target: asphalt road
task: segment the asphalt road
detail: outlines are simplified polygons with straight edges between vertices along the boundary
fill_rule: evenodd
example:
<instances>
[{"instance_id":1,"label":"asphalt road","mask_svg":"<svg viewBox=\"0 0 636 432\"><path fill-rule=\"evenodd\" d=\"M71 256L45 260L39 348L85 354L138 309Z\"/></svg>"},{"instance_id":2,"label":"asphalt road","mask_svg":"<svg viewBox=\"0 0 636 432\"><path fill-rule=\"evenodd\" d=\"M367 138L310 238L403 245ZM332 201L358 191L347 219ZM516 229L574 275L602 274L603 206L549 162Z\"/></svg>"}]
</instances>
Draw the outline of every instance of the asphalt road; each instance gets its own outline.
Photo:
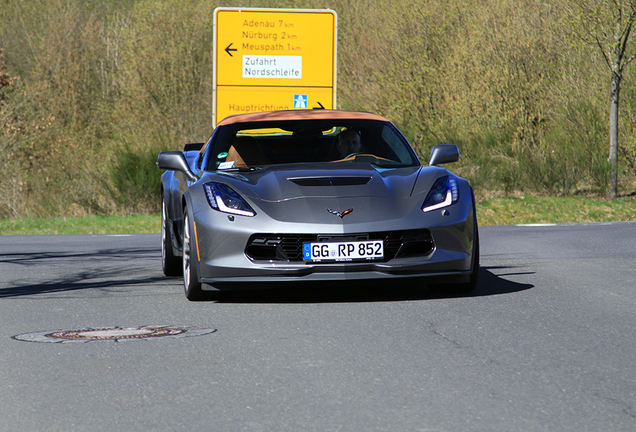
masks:
<instances>
[{"instance_id":1,"label":"asphalt road","mask_svg":"<svg viewBox=\"0 0 636 432\"><path fill-rule=\"evenodd\" d=\"M0 236L0 431L105 431L120 430L297 431L636 431L636 222L524 227L486 227L481 229L482 264L480 284L473 296L450 297L411 283L343 289L331 286L242 293L221 301L187 302L178 279L163 278L160 268L159 235L91 236ZM161 330L178 332L164 337L141 337Z\"/></svg>"}]
</instances>

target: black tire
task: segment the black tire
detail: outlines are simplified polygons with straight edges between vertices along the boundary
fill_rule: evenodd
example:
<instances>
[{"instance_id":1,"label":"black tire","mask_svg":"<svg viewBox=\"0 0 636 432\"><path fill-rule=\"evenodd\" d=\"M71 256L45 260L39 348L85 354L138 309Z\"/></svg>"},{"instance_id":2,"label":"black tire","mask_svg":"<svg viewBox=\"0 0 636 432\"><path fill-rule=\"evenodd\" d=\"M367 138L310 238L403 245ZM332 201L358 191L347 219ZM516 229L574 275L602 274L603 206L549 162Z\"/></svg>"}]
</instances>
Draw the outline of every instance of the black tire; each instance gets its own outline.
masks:
<instances>
[{"instance_id":1,"label":"black tire","mask_svg":"<svg viewBox=\"0 0 636 432\"><path fill-rule=\"evenodd\" d=\"M472 271L469 282L466 283L454 284L450 286L451 291L460 294L468 294L474 291L477 286L478 282L480 261L480 251L478 227L475 217L474 234L473 248L472 259Z\"/></svg>"},{"instance_id":2,"label":"black tire","mask_svg":"<svg viewBox=\"0 0 636 432\"><path fill-rule=\"evenodd\" d=\"M167 207L164 199L162 197L162 209L161 228L162 250L162 269L165 276L177 276L181 275L182 269L182 264L180 259L174 255L168 222L167 211Z\"/></svg>"},{"instance_id":3,"label":"black tire","mask_svg":"<svg viewBox=\"0 0 636 432\"><path fill-rule=\"evenodd\" d=\"M474 232L472 258L472 266L471 264L472 272L469 281L465 283L445 284L430 284L429 288L436 292L440 292L456 294L462 294L464 295L469 294L475 290L478 284L480 261L480 255L479 234L475 203L474 194L473 195L473 208Z\"/></svg>"},{"instance_id":4,"label":"black tire","mask_svg":"<svg viewBox=\"0 0 636 432\"><path fill-rule=\"evenodd\" d=\"M205 297L201 287L201 282L199 281L197 267L195 261L197 258L193 255L192 244L192 237L190 227L190 220L187 209L184 209L183 230L183 255L182 259L184 288L186 298L191 301L203 300Z\"/></svg>"}]
</instances>

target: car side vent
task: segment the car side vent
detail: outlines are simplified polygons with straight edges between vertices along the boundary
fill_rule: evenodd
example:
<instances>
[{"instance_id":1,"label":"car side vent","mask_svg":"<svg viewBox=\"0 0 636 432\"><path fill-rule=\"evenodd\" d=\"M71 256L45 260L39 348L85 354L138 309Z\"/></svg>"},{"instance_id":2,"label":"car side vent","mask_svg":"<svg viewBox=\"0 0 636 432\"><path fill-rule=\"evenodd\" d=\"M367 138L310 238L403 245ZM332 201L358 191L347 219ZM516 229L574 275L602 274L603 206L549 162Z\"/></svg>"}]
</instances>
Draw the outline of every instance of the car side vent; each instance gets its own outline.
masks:
<instances>
[{"instance_id":1,"label":"car side vent","mask_svg":"<svg viewBox=\"0 0 636 432\"><path fill-rule=\"evenodd\" d=\"M334 177L330 176L328 177L313 177L291 178L287 179L300 186L350 186L365 185L371 180L371 176L346 176Z\"/></svg>"}]
</instances>

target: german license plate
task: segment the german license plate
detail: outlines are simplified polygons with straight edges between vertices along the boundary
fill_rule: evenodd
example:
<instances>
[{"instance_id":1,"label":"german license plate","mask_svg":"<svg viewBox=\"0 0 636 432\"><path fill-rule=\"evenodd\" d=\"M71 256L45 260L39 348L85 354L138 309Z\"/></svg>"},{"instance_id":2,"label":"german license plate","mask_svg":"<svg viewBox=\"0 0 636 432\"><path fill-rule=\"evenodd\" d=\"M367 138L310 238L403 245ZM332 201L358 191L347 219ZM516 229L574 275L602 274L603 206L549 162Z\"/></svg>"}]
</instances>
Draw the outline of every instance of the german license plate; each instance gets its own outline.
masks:
<instances>
[{"instance_id":1,"label":"german license plate","mask_svg":"<svg viewBox=\"0 0 636 432\"><path fill-rule=\"evenodd\" d=\"M374 241L329 242L307 243L303 243L303 257L305 261L338 261L371 260L383 258L383 241L377 240Z\"/></svg>"}]
</instances>

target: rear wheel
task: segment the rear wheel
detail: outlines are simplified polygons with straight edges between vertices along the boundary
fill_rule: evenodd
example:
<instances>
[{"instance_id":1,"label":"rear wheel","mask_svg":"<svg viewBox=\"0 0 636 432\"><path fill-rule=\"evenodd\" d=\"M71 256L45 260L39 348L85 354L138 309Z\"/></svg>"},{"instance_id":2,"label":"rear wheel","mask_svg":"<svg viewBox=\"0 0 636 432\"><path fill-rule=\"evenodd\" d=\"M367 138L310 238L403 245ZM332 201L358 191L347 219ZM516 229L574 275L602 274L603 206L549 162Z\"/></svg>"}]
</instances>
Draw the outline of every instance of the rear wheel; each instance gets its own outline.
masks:
<instances>
[{"instance_id":1,"label":"rear wheel","mask_svg":"<svg viewBox=\"0 0 636 432\"><path fill-rule=\"evenodd\" d=\"M192 238L190 227L190 218L186 209L184 209L183 243L183 255L182 259L183 269L184 291L187 298L192 301L204 299L204 294L201 288L201 283L199 282L195 259L193 247Z\"/></svg>"},{"instance_id":2,"label":"rear wheel","mask_svg":"<svg viewBox=\"0 0 636 432\"><path fill-rule=\"evenodd\" d=\"M177 276L181 274L182 268L180 259L174 255L169 227L169 219L167 213L167 207L164 199L162 197L162 209L161 228L162 250L162 265L163 273L167 276Z\"/></svg>"}]
</instances>

